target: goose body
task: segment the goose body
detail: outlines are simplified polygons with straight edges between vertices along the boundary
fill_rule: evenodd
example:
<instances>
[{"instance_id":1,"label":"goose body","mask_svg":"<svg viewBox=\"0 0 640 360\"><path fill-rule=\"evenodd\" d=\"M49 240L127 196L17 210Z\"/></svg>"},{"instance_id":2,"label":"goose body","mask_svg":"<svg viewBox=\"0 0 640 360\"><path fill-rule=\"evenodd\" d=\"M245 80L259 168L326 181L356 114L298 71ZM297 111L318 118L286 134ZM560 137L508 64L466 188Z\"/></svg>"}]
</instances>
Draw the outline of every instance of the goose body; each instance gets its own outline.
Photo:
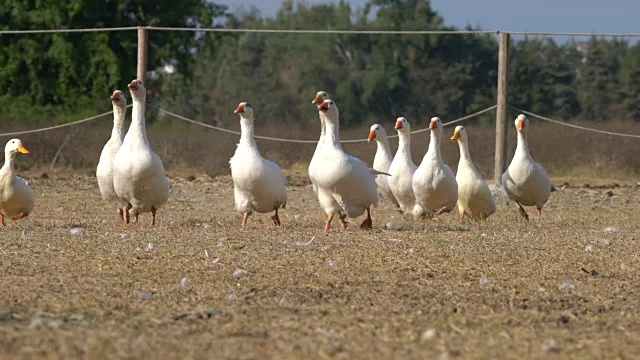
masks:
<instances>
[{"instance_id":1,"label":"goose body","mask_svg":"<svg viewBox=\"0 0 640 360\"><path fill-rule=\"evenodd\" d=\"M131 215L137 220L139 213L152 212L152 225L155 225L156 212L169 198L169 183L166 177L162 161L158 155L152 150L147 137L145 125L145 111L146 91L141 80L133 80L129 85L133 101L132 114L132 122L120 148L115 157L113 165L114 183L114 189L120 200L126 204L124 212L125 222L129 222Z\"/></svg>"},{"instance_id":2,"label":"goose body","mask_svg":"<svg viewBox=\"0 0 640 360\"><path fill-rule=\"evenodd\" d=\"M28 150L24 147L19 139L10 139L5 147L5 160L4 164L0 170L0 222L5 226L5 217L10 217L15 220L28 216L32 211L34 207L34 196L32 190L23 179L15 175L14 161L17 153L28 153Z\"/></svg>"},{"instance_id":3,"label":"goose body","mask_svg":"<svg viewBox=\"0 0 640 360\"><path fill-rule=\"evenodd\" d=\"M536 206L538 215L541 216L543 206L548 200L552 187L550 179L543 167L533 159L528 148L527 133L529 122L525 115L520 114L516 119L515 123L517 131L517 144L514 156L509 166L502 176L502 184L509 198L516 203L517 208L522 216L528 219L526 212L522 206Z\"/></svg>"},{"instance_id":4,"label":"goose body","mask_svg":"<svg viewBox=\"0 0 640 360\"><path fill-rule=\"evenodd\" d=\"M231 172L234 184L234 195L236 208L243 216L242 225L246 224L248 216L254 211L261 213L276 212L272 219L277 226L281 225L277 210L286 206L287 198L286 187L286 180L282 171L278 165L271 161L265 159L259 154L253 135L253 110L249 104L244 102L239 104L235 112L240 115L241 123L241 137L234 155L230 160Z\"/></svg>"},{"instance_id":5,"label":"goose body","mask_svg":"<svg viewBox=\"0 0 640 360\"><path fill-rule=\"evenodd\" d=\"M370 129L368 140L370 143L374 138L376 141L377 147L373 162L373 169L384 172L388 172L393 159L393 155L390 148L385 129L379 124L373 124ZM399 207L399 204L389 187L388 176L376 176L375 180L379 194L380 194L389 201L396 207Z\"/></svg>"},{"instance_id":6,"label":"goose body","mask_svg":"<svg viewBox=\"0 0 640 360\"><path fill-rule=\"evenodd\" d=\"M100 192L103 200L109 202L116 203L119 216L123 219L123 215L122 208L125 204L120 201L114 189L113 176L113 162L116 155L122 144L124 137L123 127L126 111L126 100L121 90L115 90L111 97L113 105L114 121L111 136L103 148L96 170L96 175Z\"/></svg>"},{"instance_id":7,"label":"goose body","mask_svg":"<svg viewBox=\"0 0 640 360\"><path fill-rule=\"evenodd\" d=\"M363 161L345 153L339 141L339 117L338 108L332 100L327 99L318 107L325 119L326 131L326 137L324 142L318 150L316 161L310 165L309 173L312 180L317 186L319 203L327 215L327 221L323 230L328 231L331 222L335 215L339 215L345 227L346 223L342 218L342 214L352 218L357 217L366 212L367 216L360 228L371 229L372 223L370 212L370 206L377 206L377 191L373 173Z\"/></svg>"},{"instance_id":8,"label":"goose body","mask_svg":"<svg viewBox=\"0 0 640 360\"><path fill-rule=\"evenodd\" d=\"M416 170L413 177L412 182L416 202L413 211L413 216L417 219L442 213L451 211L456 205L458 193L458 186L453 172L442 160L440 149L440 145L442 130L442 123L439 118L435 117L431 119L430 126L431 131L429 148L418 168Z\"/></svg>"},{"instance_id":9,"label":"goose body","mask_svg":"<svg viewBox=\"0 0 640 360\"><path fill-rule=\"evenodd\" d=\"M457 206L462 220L466 216L476 219L485 219L496 211L496 206L494 198L487 184L477 171L473 163L469 152L468 141L468 135L463 126L457 126L451 139L457 141L460 149L460 157L457 170L456 179L458 187L458 195Z\"/></svg>"},{"instance_id":10,"label":"goose body","mask_svg":"<svg viewBox=\"0 0 640 360\"><path fill-rule=\"evenodd\" d=\"M403 117L398 117L395 127L398 132L399 140L398 148L395 156L387 172L391 175L388 179L388 185L394 197L397 201L401 210L403 213L412 212L415 204L415 197L412 182L413 176L417 168L413 161L411 156L410 139L410 123Z\"/></svg>"}]
</instances>

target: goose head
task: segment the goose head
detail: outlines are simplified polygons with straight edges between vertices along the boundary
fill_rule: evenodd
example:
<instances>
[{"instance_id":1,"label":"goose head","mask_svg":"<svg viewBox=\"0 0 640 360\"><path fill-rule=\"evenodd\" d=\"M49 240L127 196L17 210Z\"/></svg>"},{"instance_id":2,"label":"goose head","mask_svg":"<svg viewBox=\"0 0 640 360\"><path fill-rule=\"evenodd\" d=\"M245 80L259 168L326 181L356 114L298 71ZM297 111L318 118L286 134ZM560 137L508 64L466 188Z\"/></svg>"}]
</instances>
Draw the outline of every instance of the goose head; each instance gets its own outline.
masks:
<instances>
[{"instance_id":1,"label":"goose head","mask_svg":"<svg viewBox=\"0 0 640 360\"><path fill-rule=\"evenodd\" d=\"M468 136L463 126L457 126L454 131L453 135L450 139L454 141L459 141L465 143L467 142Z\"/></svg>"},{"instance_id":2,"label":"goose head","mask_svg":"<svg viewBox=\"0 0 640 360\"><path fill-rule=\"evenodd\" d=\"M337 121L339 113L338 110L337 106L334 101L330 99L326 99L319 105L318 106L318 110L325 115L327 119L331 119L332 120Z\"/></svg>"},{"instance_id":3,"label":"goose head","mask_svg":"<svg viewBox=\"0 0 640 360\"><path fill-rule=\"evenodd\" d=\"M316 97L312 100L312 104L316 105L320 105L324 100L329 99L329 96L327 92L323 91L318 91L315 96Z\"/></svg>"},{"instance_id":4,"label":"goose head","mask_svg":"<svg viewBox=\"0 0 640 360\"><path fill-rule=\"evenodd\" d=\"M234 112L235 114L239 114L241 118L253 119L253 110L249 103L247 102L240 102Z\"/></svg>"},{"instance_id":5,"label":"goose head","mask_svg":"<svg viewBox=\"0 0 640 360\"><path fill-rule=\"evenodd\" d=\"M433 133L433 131L441 131L443 124L440 118L438 117L432 117L430 121L429 129L431 129Z\"/></svg>"},{"instance_id":6,"label":"goose head","mask_svg":"<svg viewBox=\"0 0 640 360\"><path fill-rule=\"evenodd\" d=\"M121 108L126 108L127 102L123 92L119 90L115 90L112 95L111 98L113 105L118 107Z\"/></svg>"},{"instance_id":7,"label":"goose head","mask_svg":"<svg viewBox=\"0 0 640 360\"><path fill-rule=\"evenodd\" d=\"M521 114L516 118L515 123L516 128L519 133L525 133L529 126L529 121L525 115Z\"/></svg>"},{"instance_id":8,"label":"goose head","mask_svg":"<svg viewBox=\"0 0 640 360\"><path fill-rule=\"evenodd\" d=\"M379 124L375 124L371 126L368 138L368 142L370 142L374 140L375 139L382 140L386 139L386 132L384 128Z\"/></svg>"},{"instance_id":9,"label":"goose head","mask_svg":"<svg viewBox=\"0 0 640 360\"><path fill-rule=\"evenodd\" d=\"M133 79L128 85L131 94L133 99L141 102L146 96L146 90L142 81L138 79Z\"/></svg>"},{"instance_id":10,"label":"goose head","mask_svg":"<svg viewBox=\"0 0 640 360\"><path fill-rule=\"evenodd\" d=\"M410 124L406 118L404 117L398 117L395 124L395 129L399 132L397 133L409 134L410 130Z\"/></svg>"},{"instance_id":11,"label":"goose head","mask_svg":"<svg viewBox=\"0 0 640 360\"><path fill-rule=\"evenodd\" d=\"M30 152L23 146L23 145L20 139L12 139L7 142L7 143L5 147L5 154L15 156L16 153L21 153L26 154Z\"/></svg>"}]
</instances>

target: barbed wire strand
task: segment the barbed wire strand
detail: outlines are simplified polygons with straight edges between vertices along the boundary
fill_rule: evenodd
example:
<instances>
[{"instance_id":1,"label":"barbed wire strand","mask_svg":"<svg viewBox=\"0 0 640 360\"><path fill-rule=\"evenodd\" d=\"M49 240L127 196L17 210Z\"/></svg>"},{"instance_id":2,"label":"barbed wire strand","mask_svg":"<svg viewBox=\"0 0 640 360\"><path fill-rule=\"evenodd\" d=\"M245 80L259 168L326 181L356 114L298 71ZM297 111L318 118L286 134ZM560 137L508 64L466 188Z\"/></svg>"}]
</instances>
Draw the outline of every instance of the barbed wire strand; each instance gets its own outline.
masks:
<instances>
[{"instance_id":1,"label":"barbed wire strand","mask_svg":"<svg viewBox=\"0 0 640 360\"><path fill-rule=\"evenodd\" d=\"M159 111L177 119L194 124L219 131L237 135L241 135L240 132L231 130L197 121L160 108ZM256 139L284 142L306 144L316 144L318 140L304 140L280 138L264 136L254 135ZM480 115L494 109L498 106L496 105L490 107L480 111L446 123L442 126L448 126ZM353 143L368 142L367 137L362 139L355 139L341 140L340 143ZM410 132L414 134L431 130L427 128ZM398 135L392 135L387 138L393 138L398 137Z\"/></svg>"},{"instance_id":2,"label":"barbed wire strand","mask_svg":"<svg viewBox=\"0 0 640 360\"><path fill-rule=\"evenodd\" d=\"M278 33L301 34L380 34L403 35L418 35L471 34L496 34L496 30L336 30L330 30L288 29L262 29L232 28L201 28L179 27L167 27L149 26L144 29L155 31L180 31L203 32L237 33L237 32L250 33Z\"/></svg>"},{"instance_id":3,"label":"barbed wire strand","mask_svg":"<svg viewBox=\"0 0 640 360\"><path fill-rule=\"evenodd\" d=\"M0 35L9 35L32 34L60 33L81 33L100 32L123 31L136 30L139 28L134 26L135 27L123 27L101 28L91 28L69 29L48 29L26 30L0 30Z\"/></svg>"},{"instance_id":4,"label":"barbed wire strand","mask_svg":"<svg viewBox=\"0 0 640 360\"><path fill-rule=\"evenodd\" d=\"M640 37L640 33L597 33L575 32L537 32L515 31L503 31L512 35L519 35L542 36L558 36L581 37L602 36L609 37Z\"/></svg>"},{"instance_id":5,"label":"barbed wire strand","mask_svg":"<svg viewBox=\"0 0 640 360\"><path fill-rule=\"evenodd\" d=\"M110 111L103 113L83 119L67 123L52 126L43 128L22 131L6 133L0 133L0 137L14 136L35 133L57 129L76 125L90 121L109 115L113 113L113 111ZM128 108L132 106L130 103L127 107Z\"/></svg>"},{"instance_id":6,"label":"barbed wire strand","mask_svg":"<svg viewBox=\"0 0 640 360\"><path fill-rule=\"evenodd\" d=\"M514 110L523 114L537 118L541 120L551 122L560 125L586 131L615 136L618 136L632 138L640 138L640 135L633 134L629 134L614 132L603 130L595 129L568 123L562 121L556 120L533 113L520 109L516 107L509 106Z\"/></svg>"},{"instance_id":7,"label":"barbed wire strand","mask_svg":"<svg viewBox=\"0 0 640 360\"><path fill-rule=\"evenodd\" d=\"M477 34L493 34L506 33L514 35L547 36L562 36L585 37L596 36L619 37L640 37L640 33L609 33L603 32L599 33L595 32L591 33L585 32L541 32L497 30L321 30L299 29L281 29L211 28L173 27L151 26L130 26L126 27L85 28L73 29L45 29L23 30L0 30L0 35L40 34L55 33L80 33L122 31L130 31L142 28L155 31L177 31L208 32L235 33L239 32L250 33L270 33L315 34L381 34L414 35Z\"/></svg>"}]
</instances>

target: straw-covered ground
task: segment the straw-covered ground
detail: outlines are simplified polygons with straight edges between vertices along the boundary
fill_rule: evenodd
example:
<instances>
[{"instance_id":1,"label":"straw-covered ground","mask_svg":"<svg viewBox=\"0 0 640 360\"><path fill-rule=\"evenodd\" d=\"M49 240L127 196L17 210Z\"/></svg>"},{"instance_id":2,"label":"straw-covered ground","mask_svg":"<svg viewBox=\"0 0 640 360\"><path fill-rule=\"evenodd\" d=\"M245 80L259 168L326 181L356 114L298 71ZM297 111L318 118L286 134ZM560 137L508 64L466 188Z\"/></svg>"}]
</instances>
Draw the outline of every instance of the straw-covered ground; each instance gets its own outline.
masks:
<instances>
[{"instance_id":1,"label":"straw-covered ground","mask_svg":"<svg viewBox=\"0 0 640 360\"><path fill-rule=\"evenodd\" d=\"M234 211L230 178L197 177L193 182L174 177L170 202L160 211L158 225L151 229L149 215L142 215L140 223L127 226L117 222L115 210L100 200L95 177L54 175L46 179L30 178L37 197L37 208L29 218L0 228L0 358L88 358L300 358L635 358L640 352L640 280L638 276L640 188L633 183L598 187L582 187L586 181L554 179L558 191L553 193L542 220L525 221L502 199L498 212L485 223L460 222L456 214L445 214L437 220L420 223L402 219L386 203L373 210L374 231L359 231L356 219L346 231L334 226L329 234L320 233L324 217L302 175L292 175L287 209L281 212L283 227L275 228L267 215L254 215L245 229Z\"/></svg>"}]
</instances>

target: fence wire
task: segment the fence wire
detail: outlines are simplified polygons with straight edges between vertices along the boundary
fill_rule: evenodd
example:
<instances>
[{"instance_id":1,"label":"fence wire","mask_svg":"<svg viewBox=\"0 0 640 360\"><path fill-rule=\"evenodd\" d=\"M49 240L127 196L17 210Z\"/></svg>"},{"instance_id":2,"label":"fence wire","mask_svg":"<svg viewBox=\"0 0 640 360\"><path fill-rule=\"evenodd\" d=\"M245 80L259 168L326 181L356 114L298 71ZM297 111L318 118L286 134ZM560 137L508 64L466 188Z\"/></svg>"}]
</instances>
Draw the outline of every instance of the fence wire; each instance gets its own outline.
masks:
<instances>
[{"instance_id":1,"label":"fence wire","mask_svg":"<svg viewBox=\"0 0 640 360\"><path fill-rule=\"evenodd\" d=\"M573 124L553 119L517 108L517 107L510 106L512 109L524 114L530 116L537 118L541 120L576 129L602 134L616 136L632 138L640 138L640 135L632 134L621 133L591 128Z\"/></svg>"},{"instance_id":2,"label":"fence wire","mask_svg":"<svg viewBox=\"0 0 640 360\"><path fill-rule=\"evenodd\" d=\"M46 131L67 127L76 125L90 121L109 115L113 113L113 111L110 111L93 116L79 120L67 123L52 126L36 129L27 130L14 132L4 133L0 133L0 137L15 136L26 134L36 133ZM128 108L132 106L132 103L126 106Z\"/></svg>"},{"instance_id":3,"label":"fence wire","mask_svg":"<svg viewBox=\"0 0 640 360\"><path fill-rule=\"evenodd\" d=\"M163 109L159 109L160 112L180 120L215 130L237 135L241 135L240 132L231 130L197 121L171 112ZM254 135L254 138L258 139L282 142L305 144L317 144L317 140L311 140L291 139ZM487 112L495 109L498 105L494 105L478 112L450 121L442 125L445 126L449 126L471 118L476 117ZM340 143L356 143L367 142L368 138L363 138L361 139L355 139L341 140ZM431 130L427 128L419 130L413 131L410 133L412 134L420 133ZM395 138L399 136L397 134L388 136L388 138Z\"/></svg>"},{"instance_id":4,"label":"fence wire","mask_svg":"<svg viewBox=\"0 0 640 360\"><path fill-rule=\"evenodd\" d=\"M623 137L640 139L640 135L621 133L591 128L573 124L539 115L516 107L510 106L513 110L538 119L560 125L580 130L592 132L607 135ZM0 137L16 136L53 130L73 126L101 118L108 115L112 115L113 111L109 111L97 115L67 123L35 129L4 133L0 133ZM218 131L232 134L240 136L240 132L200 122L172 112L162 109L158 109L158 111L175 119ZM256 139L281 142L304 144L316 144L318 140L293 139L254 135ZM481 115L485 113L497 109L497 104L472 114L444 123L444 127L450 126ZM353 139L341 140L341 143L353 143L368 142L366 137L361 139ZM431 130L427 128L413 131L410 134L416 134ZM395 138L399 135L389 135L388 138ZM130 103L127 108L132 106Z\"/></svg>"}]
</instances>

